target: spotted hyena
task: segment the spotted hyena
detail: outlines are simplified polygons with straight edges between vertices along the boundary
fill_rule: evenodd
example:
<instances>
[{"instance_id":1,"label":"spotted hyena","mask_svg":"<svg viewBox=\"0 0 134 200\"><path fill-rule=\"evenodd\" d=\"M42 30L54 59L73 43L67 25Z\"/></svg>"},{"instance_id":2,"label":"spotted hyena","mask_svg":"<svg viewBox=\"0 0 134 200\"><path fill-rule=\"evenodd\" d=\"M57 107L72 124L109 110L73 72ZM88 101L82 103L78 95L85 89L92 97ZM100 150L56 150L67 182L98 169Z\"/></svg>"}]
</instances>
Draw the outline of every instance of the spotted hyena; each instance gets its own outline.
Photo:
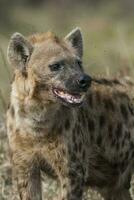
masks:
<instances>
[{"instance_id":1,"label":"spotted hyena","mask_svg":"<svg viewBox=\"0 0 134 200\"><path fill-rule=\"evenodd\" d=\"M83 47L82 35L80 29L76 28L72 32L62 39L51 33L36 34L26 38L19 33L15 33L11 38L8 49L8 58L10 62L14 67L14 78L12 86L10 106L7 113L7 125L9 142L11 153L11 157L14 180L17 180L18 192L21 200L42 200L41 182L40 173L43 171L59 180L61 187L61 192L58 199L65 200L82 200L83 192L88 186L95 187L102 195L107 200L130 200L131 198L129 193L130 181L132 173L134 152L134 133L133 129L134 125L134 108L133 104L134 92L134 85L129 81L114 79L107 79L91 77L84 72L82 61Z\"/></svg>"}]
</instances>

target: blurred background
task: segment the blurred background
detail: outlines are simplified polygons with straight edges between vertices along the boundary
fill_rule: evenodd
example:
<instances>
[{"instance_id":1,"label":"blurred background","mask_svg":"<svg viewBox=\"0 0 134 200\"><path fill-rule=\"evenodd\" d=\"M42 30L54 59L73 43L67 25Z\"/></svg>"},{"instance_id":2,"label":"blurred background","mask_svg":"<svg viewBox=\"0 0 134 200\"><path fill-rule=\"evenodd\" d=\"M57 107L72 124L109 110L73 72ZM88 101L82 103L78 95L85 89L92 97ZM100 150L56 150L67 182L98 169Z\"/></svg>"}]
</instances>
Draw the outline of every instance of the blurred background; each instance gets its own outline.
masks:
<instances>
[{"instance_id":1,"label":"blurred background","mask_svg":"<svg viewBox=\"0 0 134 200\"><path fill-rule=\"evenodd\" d=\"M134 0L0 0L0 121L2 125L0 129L0 200L10 199L8 195L10 186L10 179L8 179L7 172L4 173L5 168L7 157L5 153L7 148L5 130L5 126L3 121L9 100L10 88L10 82L12 78L12 69L7 62L6 53L9 40L11 36L14 32L20 32L25 35L27 35L38 32L53 31L59 36L63 37L75 27L80 27L83 33L84 43L84 63L87 72L91 74L97 74L105 76L130 76L134 77Z\"/></svg>"}]
</instances>

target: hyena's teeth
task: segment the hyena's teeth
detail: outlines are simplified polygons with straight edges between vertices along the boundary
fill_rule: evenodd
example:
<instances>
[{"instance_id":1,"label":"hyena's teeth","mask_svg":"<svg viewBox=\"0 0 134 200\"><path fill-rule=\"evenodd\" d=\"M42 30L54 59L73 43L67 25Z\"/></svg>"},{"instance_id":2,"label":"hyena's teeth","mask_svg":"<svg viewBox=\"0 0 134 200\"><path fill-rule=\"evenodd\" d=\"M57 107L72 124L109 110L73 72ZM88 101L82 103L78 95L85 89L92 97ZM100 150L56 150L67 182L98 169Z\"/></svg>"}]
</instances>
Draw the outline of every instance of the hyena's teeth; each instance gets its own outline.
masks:
<instances>
[{"instance_id":1,"label":"hyena's teeth","mask_svg":"<svg viewBox=\"0 0 134 200\"><path fill-rule=\"evenodd\" d=\"M56 96L60 97L60 98L69 103L71 103L74 104L72 103L78 104L82 102L85 95L79 95L81 94L76 95L75 93L75 95L67 93L67 92L56 89L54 90L53 91L55 95L56 93Z\"/></svg>"},{"instance_id":2,"label":"hyena's teeth","mask_svg":"<svg viewBox=\"0 0 134 200\"><path fill-rule=\"evenodd\" d=\"M64 95L65 93L61 91L60 94L60 95Z\"/></svg>"}]
</instances>

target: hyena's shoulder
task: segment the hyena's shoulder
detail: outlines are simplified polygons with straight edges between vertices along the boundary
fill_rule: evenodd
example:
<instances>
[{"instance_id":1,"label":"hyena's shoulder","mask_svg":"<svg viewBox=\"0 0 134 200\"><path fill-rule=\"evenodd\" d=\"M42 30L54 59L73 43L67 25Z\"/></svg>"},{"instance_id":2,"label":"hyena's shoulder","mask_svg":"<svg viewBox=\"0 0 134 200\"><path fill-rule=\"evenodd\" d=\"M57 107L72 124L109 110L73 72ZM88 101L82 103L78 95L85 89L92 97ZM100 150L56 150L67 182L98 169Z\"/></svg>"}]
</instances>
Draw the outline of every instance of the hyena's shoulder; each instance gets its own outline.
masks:
<instances>
[{"instance_id":1,"label":"hyena's shoulder","mask_svg":"<svg viewBox=\"0 0 134 200\"><path fill-rule=\"evenodd\" d=\"M94 78L93 81L92 85L88 92L87 99L90 110L92 108L98 112L101 112L103 109L103 112L112 111L113 114L115 110L115 112L116 114L120 112L123 114L124 118L125 118L129 115L128 113L134 114L134 82L129 78L116 79Z\"/></svg>"}]
</instances>

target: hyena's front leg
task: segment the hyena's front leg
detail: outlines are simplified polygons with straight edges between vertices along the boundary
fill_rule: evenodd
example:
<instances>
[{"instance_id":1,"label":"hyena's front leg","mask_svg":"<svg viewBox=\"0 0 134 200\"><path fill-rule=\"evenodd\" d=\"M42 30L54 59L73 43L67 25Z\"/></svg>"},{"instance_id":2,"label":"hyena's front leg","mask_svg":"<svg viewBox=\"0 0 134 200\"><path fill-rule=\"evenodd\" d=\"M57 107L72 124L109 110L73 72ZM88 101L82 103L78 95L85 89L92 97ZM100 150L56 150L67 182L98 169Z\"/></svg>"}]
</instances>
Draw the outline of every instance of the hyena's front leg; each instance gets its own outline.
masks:
<instances>
[{"instance_id":1,"label":"hyena's front leg","mask_svg":"<svg viewBox=\"0 0 134 200\"><path fill-rule=\"evenodd\" d=\"M37 167L36 167L35 163L30 163L25 160L25 162L21 162L23 161L19 158L16 160L20 160L20 162L14 162L13 167L13 183L14 185L17 180L17 190L19 195L19 199L24 200L42 200L41 186L40 169ZM15 197L14 199L16 200Z\"/></svg>"},{"instance_id":2,"label":"hyena's front leg","mask_svg":"<svg viewBox=\"0 0 134 200\"><path fill-rule=\"evenodd\" d=\"M82 174L80 169L76 168L77 169L70 169L70 170L67 177L63 177L61 181L61 200L82 200L83 193L84 187L84 179L83 174Z\"/></svg>"}]
</instances>

